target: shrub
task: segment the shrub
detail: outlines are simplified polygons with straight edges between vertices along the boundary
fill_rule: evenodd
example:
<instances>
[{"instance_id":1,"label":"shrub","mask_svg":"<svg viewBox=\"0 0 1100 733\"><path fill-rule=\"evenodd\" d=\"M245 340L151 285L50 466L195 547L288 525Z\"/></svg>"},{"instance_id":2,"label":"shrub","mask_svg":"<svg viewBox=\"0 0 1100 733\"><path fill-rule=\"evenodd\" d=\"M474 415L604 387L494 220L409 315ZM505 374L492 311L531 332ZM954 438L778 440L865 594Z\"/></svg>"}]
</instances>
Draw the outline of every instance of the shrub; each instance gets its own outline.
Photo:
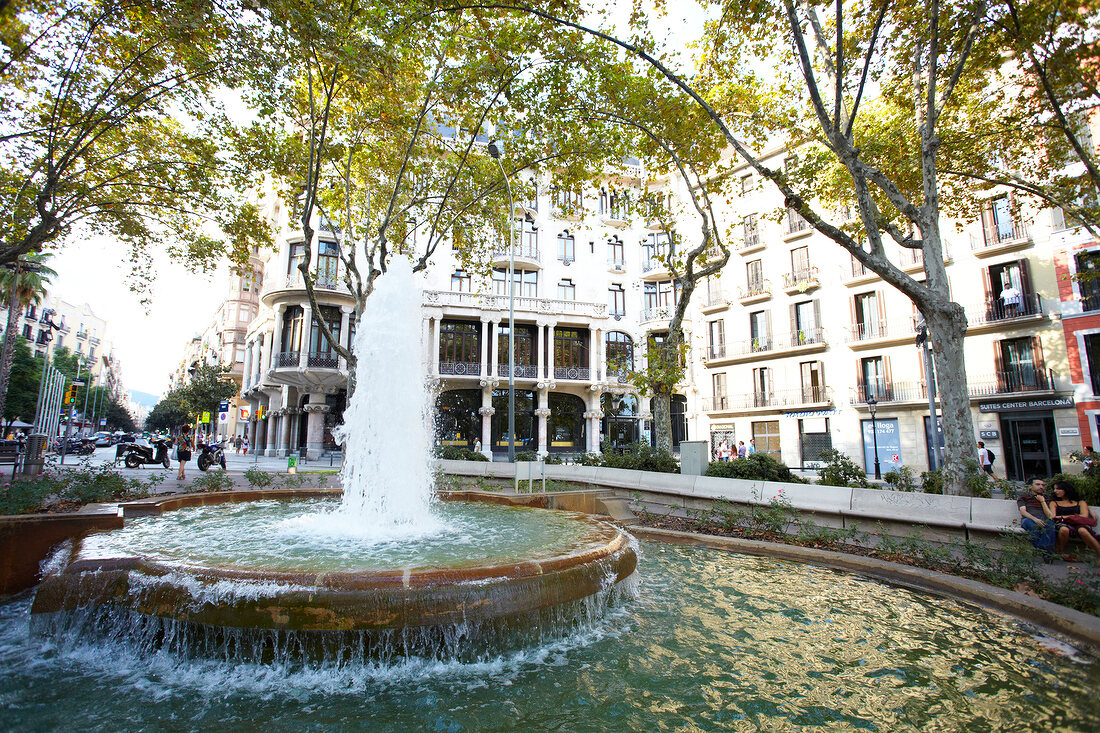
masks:
<instances>
[{"instance_id":1,"label":"shrub","mask_svg":"<svg viewBox=\"0 0 1100 733\"><path fill-rule=\"evenodd\" d=\"M1077 491L1080 497L1093 505L1100 503L1100 488L1095 477L1085 474L1074 474L1058 473L1047 480L1048 493L1052 492L1052 486L1055 481L1065 481L1071 484Z\"/></svg>"},{"instance_id":2,"label":"shrub","mask_svg":"<svg viewBox=\"0 0 1100 733\"><path fill-rule=\"evenodd\" d=\"M797 483L808 483L806 480L792 473L789 467L765 453L757 452L746 457L727 461L713 462L708 465L705 475L717 477Z\"/></svg>"},{"instance_id":3,"label":"shrub","mask_svg":"<svg viewBox=\"0 0 1100 733\"><path fill-rule=\"evenodd\" d=\"M870 487L864 469L844 453L835 449L825 450L820 455L820 459L824 464L819 470L818 485L824 485L860 488Z\"/></svg>"},{"instance_id":4,"label":"shrub","mask_svg":"<svg viewBox=\"0 0 1100 733\"><path fill-rule=\"evenodd\" d=\"M271 473L261 470L255 467L250 467L245 471L244 475L249 484L254 488L258 488L262 489L271 486L275 479L275 475Z\"/></svg>"},{"instance_id":5,"label":"shrub","mask_svg":"<svg viewBox=\"0 0 1100 733\"><path fill-rule=\"evenodd\" d=\"M191 490L197 492L213 492L228 491L234 488L234 481L232 477L221 471L209 471L195 477L190 486Z\"/></svg>"},{"instance_id":6,"label":"shrub","mask_svg":"<svg viewBox=\"0 0 1100 733\"><path fill-rule=\"evenodd\" d=\"M538 462L539 459L537 451L522 451L515 454L515 461L520 462L520 461L527 462Z\"/></svg>"},{"instance_id":7,"label":"shrub","mask_svg":"<svg viewBox=\"0 0 1100 733\"><path fill-rule=\"evenodd\" d=\"M966 459L964 463L966 470L964 477L964 485L969 495L984 498L991 498L991 479L982 471L977 462L971 459ZM922 490L929 494L943 494L945 482L941 468L936 470L922 472Z\"/></svg>"},{"instance_id":8,"label":"shrub","mask_svg":"<svg viewBox=\"0 0 1100 733\"><path fill-rule=\"evenodd\" d=\"M917 488L916 478L911 468L907 466L901 466L896 470L887 472L883 477L887 484L899 491L908 492L915 492Z\"/></svg>"},{"instance_id":9,"label":"shrub","mask_svg":"<svg viewBox=\"0 0 1100 733\"><path fill-rule=\"evenodd\" d=\"M922 492L929 494L944 494L944 480L942 472L939 468L934 470L921 472Z\"/></svg>"},{"instance_id":10,"label":"shrub","mask_svg":"<svg viewBox=\"0 0 1100 733\"><path fill-rule=\"evenodd\" d=\"M664 453L644 442L638 442L625 447L621 452L605 452L600 465L607 467L657 472L679 473L679 466L671 455Z\"/></svg>"},{"instance_id":11,"label":"shrub","mask_svg":"<svg viewBox=\"0 0 1100 733\"><path fill-rule=\"evenodd\" d=\"M52 468L36 476L0 486L0 514L23 514L56 508L66 505L74 508L88 503L117 502L148 497L158 484L165 479L162 473L152 473L148 479L123 477L109 465L90 466L86 461L76 467L59 470Z\"/></svg>"},{"instance_id":12,"label":"shrub","mask_svg":"<svg viewBox=\"0 0 1100 733\"><path fill-rule=\"evenodd\" d=\"M436 457L446 460L486 461L490 460L482 454L469 449L456 446L441 446L436 448L435 453Z\"/></svg>"}]
</instances>

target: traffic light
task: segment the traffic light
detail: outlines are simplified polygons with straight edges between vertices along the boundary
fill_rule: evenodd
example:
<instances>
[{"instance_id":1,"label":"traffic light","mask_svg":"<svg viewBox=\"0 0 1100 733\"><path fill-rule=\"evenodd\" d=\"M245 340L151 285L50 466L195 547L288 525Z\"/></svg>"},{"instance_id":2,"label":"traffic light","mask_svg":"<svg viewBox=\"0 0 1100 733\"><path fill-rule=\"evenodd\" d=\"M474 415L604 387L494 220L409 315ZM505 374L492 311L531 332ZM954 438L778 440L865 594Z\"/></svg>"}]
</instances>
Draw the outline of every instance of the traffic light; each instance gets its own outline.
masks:
<instances>
[{"instance_id":1,"label":"traffic light","mask_svg":"<svg viewBox=\"0 0 1100 733\"><path fill-rule=\"evenodd\" d=\"M76 402L77 389L75 385L70 385L67 390L65 397L66 404L72 404Z\"/></svg>"}]
</instances>

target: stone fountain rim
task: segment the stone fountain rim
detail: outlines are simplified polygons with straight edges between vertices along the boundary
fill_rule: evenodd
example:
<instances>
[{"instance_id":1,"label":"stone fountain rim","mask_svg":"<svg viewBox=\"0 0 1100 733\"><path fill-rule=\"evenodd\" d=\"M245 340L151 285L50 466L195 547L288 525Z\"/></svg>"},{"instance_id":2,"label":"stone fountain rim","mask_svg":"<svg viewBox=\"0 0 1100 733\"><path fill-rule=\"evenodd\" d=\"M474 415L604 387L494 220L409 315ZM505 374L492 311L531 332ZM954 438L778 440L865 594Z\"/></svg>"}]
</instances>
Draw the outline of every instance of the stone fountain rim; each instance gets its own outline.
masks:
<instances>
[{"instance_id":1,"label":"stone fountain rim","mask_svg":"<svg viewBox=\"0 0 1100 733\"><path fill-rule=\"evenodd\" d=\"M78 558L82 543L75 542L70 557L77 558L66 564L63 574L103 571L135 571L154 577L182 573L200 580L290 584L332 589L361 590L400 587L410 589L472 583L515 580L546 575L610 558L629 545L630 539L621 529L605 521L577 512L569 512L572 520L588 526L588 532L566 551L550 554L541 559L451 568L429 567L374 570L310 571L277 571L260 567L243 569L168 561L148 556L129 556L109 558ZM342 489L269 489L175 495L119 504L124 516L158 515L167 511L228 503L244 503L266 500L291 500L340 496ZM438 493L442 500L498 504L527 508L545 508L533 497L502 495L488 495L478 492L452 491Z\"/></svg>"}]
</instances>

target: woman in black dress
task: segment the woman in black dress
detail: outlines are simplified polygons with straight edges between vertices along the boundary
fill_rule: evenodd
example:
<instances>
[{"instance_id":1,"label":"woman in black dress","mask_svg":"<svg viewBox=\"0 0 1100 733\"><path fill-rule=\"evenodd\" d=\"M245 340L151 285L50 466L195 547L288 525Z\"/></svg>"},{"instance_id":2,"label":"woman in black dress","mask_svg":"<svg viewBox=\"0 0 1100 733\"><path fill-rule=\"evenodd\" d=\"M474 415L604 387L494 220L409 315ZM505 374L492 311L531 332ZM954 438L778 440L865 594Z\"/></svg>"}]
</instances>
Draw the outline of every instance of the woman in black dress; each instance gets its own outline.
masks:
<instances>
[{"instance_id":1,"label":"woman in black dress","mask_svg":"<svg viewBox=\"0 0 1100 733\"><path fill-rule=\"evenodd\" d=\"M1081 500L1073 485L1065 481L1059 481L1054 484L1054 500L1043 504L1045 512L1050 519L1056 523L1056 540L1055 553L1063 556L1064 560L1073 562L1077 560L1069 555L1063 555L1068 540L1074 535L1078 536L1100 556L1100 541L1097 540L1095 528L1078 524L1079 520L1071 520L1070 517L1090 518L1091 514L1087 501Z\"/></svg>"}]
</instances>

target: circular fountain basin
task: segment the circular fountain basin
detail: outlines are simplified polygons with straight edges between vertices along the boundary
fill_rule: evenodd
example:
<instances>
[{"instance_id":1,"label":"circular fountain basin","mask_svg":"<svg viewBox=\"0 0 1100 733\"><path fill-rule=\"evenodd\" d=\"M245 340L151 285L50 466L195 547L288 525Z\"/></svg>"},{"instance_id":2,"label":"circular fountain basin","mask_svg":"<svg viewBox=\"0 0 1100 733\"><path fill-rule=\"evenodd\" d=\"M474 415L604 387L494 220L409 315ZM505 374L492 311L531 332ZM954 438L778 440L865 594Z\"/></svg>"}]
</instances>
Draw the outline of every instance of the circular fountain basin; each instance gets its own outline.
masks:
<instances>
[{"instance_id":1,"label":"circular fountain basin","mask_svg":"<svg viewBox=\"0 0 1100 733\"><path fill-rule=\"evenodd\" d=\"M460 502L440 506L439 513L447 531L413 540L356 532L354 527L325 519L337 508L334 500L312 499L303 501L268 501L180 509L161 516L128 520L125 529L86 537L73 545L59 572L47 576L39 586L31 611L36 615L102 606L193 625L230 629L349 632L532 623L550 611L559 615L632 575L638 562L630 538L614 526L581 514ZM325 526L336 527L330 534L317 530Z\"/></svg>"}]
</instances>

